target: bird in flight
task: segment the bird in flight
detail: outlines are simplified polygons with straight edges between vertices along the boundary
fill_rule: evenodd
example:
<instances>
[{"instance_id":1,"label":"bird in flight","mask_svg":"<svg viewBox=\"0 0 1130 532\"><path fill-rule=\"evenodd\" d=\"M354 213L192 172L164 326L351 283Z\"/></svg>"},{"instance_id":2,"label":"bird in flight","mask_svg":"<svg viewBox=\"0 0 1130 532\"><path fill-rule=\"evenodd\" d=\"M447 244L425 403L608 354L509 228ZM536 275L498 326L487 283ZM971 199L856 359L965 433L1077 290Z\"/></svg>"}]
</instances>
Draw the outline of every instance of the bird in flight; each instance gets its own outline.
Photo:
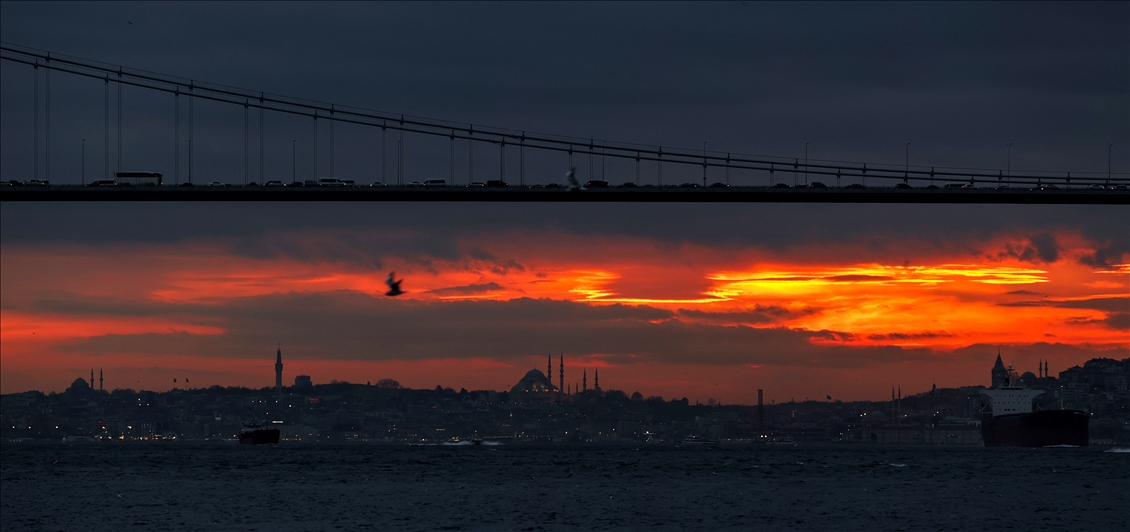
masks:
<instances>
[{"instance_id":1,"label":"bird in flight","mask_svg":"<svg viewBox=\"0 0 1130 532\"><path fill-rule=\"evenodd\" d=\"M400 289L400 283L404 280L394 280L394 272L390 272L386 282L390 289L386 294L388 296L397 296L406 293Z\"/></svg>"}]
</instances>

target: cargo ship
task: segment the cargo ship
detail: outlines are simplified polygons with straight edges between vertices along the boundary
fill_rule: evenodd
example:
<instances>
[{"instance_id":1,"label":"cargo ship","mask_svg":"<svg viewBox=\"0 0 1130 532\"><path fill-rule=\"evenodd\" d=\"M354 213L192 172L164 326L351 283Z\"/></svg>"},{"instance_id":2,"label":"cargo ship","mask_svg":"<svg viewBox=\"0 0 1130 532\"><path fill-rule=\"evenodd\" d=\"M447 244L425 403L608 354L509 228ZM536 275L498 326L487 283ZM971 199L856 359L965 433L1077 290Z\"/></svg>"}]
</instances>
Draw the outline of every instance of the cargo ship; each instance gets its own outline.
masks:
<instances>
[{"instance_id":1,"label":"cargo ship","mask_svg":"<svg viewBox=\"0 0 1130 532\"><path fill-rule=\"evenodd\" d=\"M245 424L244 429L240 434L239 439L240 443L253 445L264 444L277 444L280 440L280 430L276 428L266 428L256 424Z\"/></svg>"},{"instance_id":2,"label":"cargo ship","mask_svg":"<svg viewBox=\"0 0 1130 532\"><path fill-rule=\"evenodd\" d=\"M982 437L986 447L1012 446L1019 447L1074 446L1089 446L1089 414L1078 410L1045 410L1037 399L1045 391L1025 388L1021 386L1014 370L1009 366L999 386L980 392L990 400L982 406ZM998 354L997 365L1003 370L1003 365Z\"/></svg>"}]
</instances>

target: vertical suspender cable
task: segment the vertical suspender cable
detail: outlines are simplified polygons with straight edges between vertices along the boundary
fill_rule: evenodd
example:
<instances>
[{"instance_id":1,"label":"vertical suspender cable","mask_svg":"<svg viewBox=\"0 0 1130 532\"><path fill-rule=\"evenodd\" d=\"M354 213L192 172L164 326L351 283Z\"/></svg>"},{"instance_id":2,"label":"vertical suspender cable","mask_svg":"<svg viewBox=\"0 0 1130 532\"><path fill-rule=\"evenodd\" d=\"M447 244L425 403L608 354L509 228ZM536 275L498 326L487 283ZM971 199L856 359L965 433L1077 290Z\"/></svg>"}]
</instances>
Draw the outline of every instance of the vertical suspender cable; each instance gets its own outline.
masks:
<instances>
[{"instance_id":1,"label":"vertical suspender cable","mask_svg":"<svg viewBox=\"0 0 1130 532\"><path fill-rule=\"evenodd\" d=\"M119 68L118 76L117 95L117 111L118 115L117 120L117 149L118 153L117 160L117 171L122 171L122 82L122 75L121 68Z\"/></svg>"},{"instance_id":2,"label":"vertical suspender cable","mask_svg":"<svg viewBox=\"0 0 1130 532\"><path fill-rule=\"evenodd\" d=\"M314 134L313 143L314 154L313 157L314 166L313 171L314 175L313 176L315 183L317 182L318 164L318 136L317 111L315 108L313 119Z\"/></svg>"},{"instance_id":3,"label":"vertical suspender cable","mask_svg":"<svg viewBox=\"0 0 1130 532\"><path fill-rule=\"evenodd\" d=\"M588 153L589 168L589 172L588 179L591 180L595 179L593 172L593 156L594 144L593 139L590 139L590 143Z\"/></svg>"},{"instance_id":4,"label":"vertical suspender cable","mask_svg":"<svg viewBox=\"0 0 1130 532\"><path fill-rule=\"evenodd\" d=\"M259 116L260 120L259 127L260 144L259 149L260 158L259 169L259 184L263 186L264 174L264 119L263 94L261 93L259 112Z\"/></svg>"},{"instance_id":5,"label":"vertical suspender cable","mask_svg":"<svg viewBox=\"0 0 1130 532\"><path fill-rule=\"evenodd\" d=\"M193 146L194 142L194 95L193 97L194 82L190 79L189 96L189 129L188 152L188 182L193 184L193 167L194 151Z\"/></svg>"},{"instance_id":6,"label":"vertical suspender cable","mask_svg":"<svg viewBox=\"0 0 1130 532\"><path fill-rule=\"evenodd\" d=\"M402 185L405 177L404 166L404 125L403 114L400 120L398 150L398 185Z\"/></svg>"},{"instance_id":7,"label":"vertical suspender cable","mask_svg":"<svg viewBox=\"0 0 1130 532\"><path fill-rule=\"evenodd\" d=\"M174 95L174 185L179 185L179 86L177 86Z\"/></svg>"},{"instance_id":8,"label":"vertical suspender cable","mask_svg":"<svg viewBox=\"0 0 1130 532\"><path fill-rule=\"evenodd\" d=\"M50 103L50 77L51 69L46 67L45 72L45 158L44 162L45 170L45 181L50 182L50 128L51 124ZM48 56L47 60L49 64L50 59Z\"/></svg>"},{"instance_id":9,"label":"vertical suspender cable","mask_svg":"<svg viewBox=\"0 0 1130 532\"><path fill-rule=\"evenodd\" d=\"M39 143L38 130L38 98L39 94L38 89L38 58L33 68L33 178L38 181L38 165L39 161L38 156L38 147Z\"/></svg>"},{"instance_id":10,"label":"vertical suspender cable","mask_svg":"<svg viewBox=\"0 0 1130 532\"><path fill-rule=\"evenodd\" d=\"M244 184L246 186L248 181L249 173L249 110L246 98L245 100L244 107L244 128L245 136L244 149L245 153Z\"/></svg>"},{"instance_id":11,"label":"vertical suspender cable","mask_svg":"<svg viewBox=\"0 0 1130 532\"><path fill-rule=\"evenodd\" d=\"M330 176L336 176L335 169L335 141L334 134L335 130L334 109L331 103L331 109L329 123L330 121Z\"/></svg>"},{"instance_id":12,"label":"vertical suspender cable","mask_svg":"<svg viewBox=\"0 0 1130 532\"><path fill-rule=\"evenodd\" d=\"M104 170L104 179L109 179L109 146L110 142L109 117L109 76L107 73L104 83Z\"/></svg>"}]
</instances>

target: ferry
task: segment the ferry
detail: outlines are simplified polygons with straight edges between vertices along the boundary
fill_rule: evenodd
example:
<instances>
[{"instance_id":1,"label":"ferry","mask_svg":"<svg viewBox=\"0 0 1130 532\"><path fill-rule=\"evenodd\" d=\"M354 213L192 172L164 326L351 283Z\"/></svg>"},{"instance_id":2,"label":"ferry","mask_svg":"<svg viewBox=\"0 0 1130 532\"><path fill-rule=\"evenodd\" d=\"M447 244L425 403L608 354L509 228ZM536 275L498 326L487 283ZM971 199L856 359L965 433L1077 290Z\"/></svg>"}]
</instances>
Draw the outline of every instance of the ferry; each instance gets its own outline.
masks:
<instances>
[{"instance_id":1,"label":"ferry","mask_svg":"<svg viewBox=\"0 0 1130 532\"><path fill-rule=\"evenodd\" d=\"M244 430L240 433L239 440L241 444L257 445L260 444L277 444L280 440L280 430L276 428L267 428L253 423L251 424L244 424Z\"/></svg>"}]
</instances>

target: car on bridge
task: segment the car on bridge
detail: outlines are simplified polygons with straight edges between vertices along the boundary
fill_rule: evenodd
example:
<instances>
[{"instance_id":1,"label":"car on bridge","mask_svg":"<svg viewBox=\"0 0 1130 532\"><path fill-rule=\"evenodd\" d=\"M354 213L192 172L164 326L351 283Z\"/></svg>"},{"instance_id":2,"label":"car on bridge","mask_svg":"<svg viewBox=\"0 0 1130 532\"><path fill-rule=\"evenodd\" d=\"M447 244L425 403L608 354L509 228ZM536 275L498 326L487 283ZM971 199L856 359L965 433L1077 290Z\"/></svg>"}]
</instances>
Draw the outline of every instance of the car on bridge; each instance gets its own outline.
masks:
<instances>
[{"instance_id":1,"label":"car on bridge","mask_svg":"<svg viewBox=\"0 0 1130 532\"><path fill-rule=\"evenodd\" d=\"M829 188L823 183L818 181L814 181L810 183L809 188L816 189L825 189Z\"/></svg>"},{"instance_id":2,"label":"car on bridge","mask_svg":"<svg viewBox=\"0 0 1130 532\"><path fill-rule=\"evenodd\" d=\"M266 182L263 186L266 187L283 187L285 186L283 182L278 180L271 180Z\"/></svg>"},{"instance_id":3,"label":"car on bridge","mask_svg":"<svg viewBox=\"0 0 1130 532\"><path fill-rule=\"evenodd\" d=\"M609 188L609 182L602 180L588 180L583 186L583 188Z\"/></svg>"},{"instance_id":4,"label":"car on bridge","mask_svg":"<svg viewBox=\"0 0 1130 532\"><path fill-rule=\"evenodd\" d=\"M85 186L90 187L108 187L117 186L117 182L115 180L107 179L100 179L91 182Z\"/></svg>"},{"instance_id":5,"label":"car on bridge","mask_svg":"<svg viewBox=\"0 0 1130 532\"><path fill-rule=\"evenodd\" d=\"M949 183L944 186L945 189L962 189L971 188L965 183Z\"/></svg>"},{"instance_id":6,"label":"car on bridge","mask_svg":"<svg viewBox=\"0 0 1130 532\"><path fill-rule=\"evenodd\" d=\"M894 187L896 189L912 189L913 187L906 183L896 183Z\"/></svg>"},{"instance_id":7,"label":"car on bridge","mask_svg":"<svg viewBox=\"0 0 1130 532\"><path fill-rule=\"evenodd\" d=\"M445 187L448 185L444 179L429 179L422 182L426 188L441 187Z\"/></svg>"},{"instance_id":8,"label":"car on bridge","mask_svg":"<svg viewBox=\"0 0 1130 532\"><path fill-rule=\"evenodd\" d=\"M731 186L729 185L724 183L718 182L716 182L711 184L708 188L728 188Z\"/></svg>"},{"instance_id":9,"label":"car on bridge","mask_svg":"<svg viewBox=\"0 0 1130 532\"><path fill-rule=\"evenodd\" d=\"M504 188L509 186L505 181L501 180L488 180L485 185L488 188Z\"/></svg>"},{"instance_id":10,"label":"car on bridge","mask_svg":"<svg viewBox=\"0 0 1130 532\"><path fill-rule=\"evenodd\" d=\"M860 183L853 183L844 188L849 189L865 189L868 188L864 185Z\"/></svg>"}]
</instances>

